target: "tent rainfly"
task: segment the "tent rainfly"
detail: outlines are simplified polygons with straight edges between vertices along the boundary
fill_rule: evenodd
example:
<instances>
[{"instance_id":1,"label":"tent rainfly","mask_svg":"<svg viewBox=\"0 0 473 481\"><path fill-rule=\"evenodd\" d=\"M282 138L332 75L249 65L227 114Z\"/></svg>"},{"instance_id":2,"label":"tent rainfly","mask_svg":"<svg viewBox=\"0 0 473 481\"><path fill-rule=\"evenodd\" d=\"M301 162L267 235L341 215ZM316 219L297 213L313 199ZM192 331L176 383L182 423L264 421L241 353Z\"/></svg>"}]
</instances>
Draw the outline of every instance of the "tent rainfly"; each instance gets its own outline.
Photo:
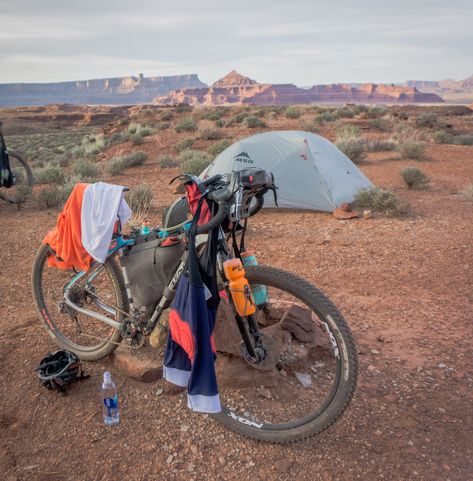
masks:
<instances>
[{"instance_id":1,"label":"tent rainfly","mask_svg":"<svg viewBox=\"0 0 473 481\"><path fill-rule=\"evenodd\" d=\"M300 131L275 131L258 134L238 141L219 154L216 158L201 174L202 179L213 175L251 168L262 168L274 174L279 206L285 208L296 208L330 212L345 202L351 202L359 190L372 187L372 183L353 163L350 159L328 140L316 134ZM274 199L268 194L265 198L265 207L274 207Z\"/></svg>"}]
</instances>

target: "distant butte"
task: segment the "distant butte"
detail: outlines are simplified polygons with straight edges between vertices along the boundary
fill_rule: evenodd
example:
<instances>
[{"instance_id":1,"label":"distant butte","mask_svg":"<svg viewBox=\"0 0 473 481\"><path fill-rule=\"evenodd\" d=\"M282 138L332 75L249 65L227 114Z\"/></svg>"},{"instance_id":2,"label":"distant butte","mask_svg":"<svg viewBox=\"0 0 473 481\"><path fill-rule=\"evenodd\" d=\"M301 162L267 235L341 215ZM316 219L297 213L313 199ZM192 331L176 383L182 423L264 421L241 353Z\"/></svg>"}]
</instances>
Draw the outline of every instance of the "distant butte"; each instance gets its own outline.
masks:
<instances>
[{"instance_id":1,"label":"distant butte","mask_svg":"<svg viewBox=\"0 0 473 481\"><path fill-rule=\"evenodd\" d=\"M369 83L355 86L348 84L315 85L310 88L300 88L293 84L261 84L233 70L228 74L215 82L209 87L190 88L173 90L166 95L155 98L153 103L160 105L175 105L184 103L192 105L203 105L207 106L231 104L242 105L248 104L265 105L282 105L316 103L344 103L348 102L369 103L439 103L443 102L441 97L433 93L419 92L415 86L400 86Z\"/></svg>"}]
</instances>

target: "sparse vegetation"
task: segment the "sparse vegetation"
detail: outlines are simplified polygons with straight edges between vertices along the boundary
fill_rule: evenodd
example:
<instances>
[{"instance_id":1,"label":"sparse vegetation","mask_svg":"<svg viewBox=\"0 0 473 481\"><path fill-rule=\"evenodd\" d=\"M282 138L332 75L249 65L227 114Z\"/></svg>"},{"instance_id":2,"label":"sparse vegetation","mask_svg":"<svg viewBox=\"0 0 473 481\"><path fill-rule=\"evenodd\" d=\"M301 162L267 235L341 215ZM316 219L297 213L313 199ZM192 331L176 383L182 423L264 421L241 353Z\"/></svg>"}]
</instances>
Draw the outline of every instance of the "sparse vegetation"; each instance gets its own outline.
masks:
<instances>
[{"instance_id":1,"label":"sparse vegetation","mask_svg":"<svg viewBox=\"0 0 473 481\"><path fill-rule=\"evenodd\" d=\"M64 174L60 166L57 164L48 163L44 167L40 168L33 168L33 174L35 178L35 182L38 184L46 184L53 183L60 184L64 182Z\"/></svg>"},{"instance_id":2,"label":"sparse vegetation","mask_svg":"<svg viewBox=\"0 0 473 481\"><path fill-rule=\"evenodd\" d=\"M106 169L109 174L113 176L120 174L125 168L128 168L143 164L148 157L146 153L142 151L137 151L130 154L115 157L110 160L107 165Z\"/></svg>"},{"instance_id":3,"label":"sparse vegetation","mask_svg":"<svg viewBox=\"0 0 473 481\"><path fill-rule=\"evenodd\" d=\"M86 159L78 159L73 163L72 168L73 172L81 181L85 181L89 182L94 181L99 177L100 171L99 167L95 164Z\"/></svg>"},{"instance_id":4,"label":"sparse vegetation","mask_svg":"<svg viewBox=\"0 0 473 481\"><path fill-rule=\"evenodd\" d=\"M157 159L157 163L160 167L165 168L171 168L177 166L178 163L176 159L169 155L159 155Z\"/></svg>"},{"instance_id":5,"label":"sparse vegetation","mask_svg":"<svg viewBox=\"0 0 473 481\"><path fill-rule=\"evenodd\" d=\"M406 185L410 189L425 190L429 187L430 179L423 171L416 167L408 167L401 170L400 174Z\"/></svg>"},{"instance_id":6,"label":"sparse vegetation","mask_svg":"<svg viewBox=\"0 0 473 481\"><path fill-rule=\"evenodd\" d=\"M191 148L195 141L195 139L191 137L186 137L175 145L175 151L178 153L183 152L181 151L187 150Z\"/></svg>"},{"instance_id":7,"label":"sparse vegetation","mask_svg":"<svg viewBox=\"0 0 473 481\"><path fill-rule=\"evenodd\" d=\"M287 107L284 113L285 117L291 119L298 119L301 115L301 111L299 107L294 106L291 106Z\"/></svg>"},{"instance_id":8,"label":"sparse vegetation","mask_svg":"<svg viewBox=\"0 0 473 481\"><path fill-rule=\"evenodd\" d=\"M137 185L139 186L132 187L129 192L125 192L125 198L128 204L133 212L133 217L141 220L149 215L149 213L152 208L153 199L154 195L150 187L146 185Z\"/></svg>"},{"instance_id":9,"label":"sparse vegetation","mask_svg":"<svg viewBox=\"0 0 473 481\"><path fill-rule=\"evenodd\" d=\"M397 150L400 155L401 159L408 159L419 160L424 158L425 154L425 144L420 142L412 141L407 141L399 143Z\"/></svg>"},{"instance_id":10,"label":"sparse vegetation","mask_svg":"<svg viewBox=\"0 0 473 481\"><path fill-rule=\"evenodd\" d=\"M366 159L367 147L366 141L364 139L353 137L347 137L345 138L341 138L337 140L335 145L350 159L353 163L358 164L362 162Z\"/></svg>"},{"instance_id":11,"label":"sparse vegetation","mask_svg":"<svg viewBox=\"0 0 473 481\"><path fill-rule=\"evenodd\" d=\"M260 118L256 116L249 116L245 118L243 122L246 127L251 128L262 128L266 127L266 125L264 121Z\"/></svg>"},{"instance_id":12,"label":"sparse vegetation","mask_svg":"<svg viewBox=\"0 0 473 481\"><path fill-rule=\"evenodd\" d=\"M209 146L207 150L210 155L214 157L215 157L232 144L231 143L231 142L225 139L224 139Z\"/></svg>"},{"instance_id":13,"label":"sparse vegetation","mask_svg":"<svg viewBox=\"0 0 473 481\"><path fill-rule=\"evenodd\" d=\"M473 135L457 135L459 136L455 136L453 140L453 143L457 145L469 145L469 146L473 145Z\"/></svg>"},{"instance_id":14,"label":"sparse vegetation","mask_svg":"<svg viewBox=\"0 0 473 481\"><path fill-rule=\"evenodd\" d=\"M374 188L361 190L356 194L353 206L357 209L370 209L378 212L382 212L391 215L398 215L407 213L408 207L406 203L400 199L392 192L381 188L376 187Z\"/></svg>"},{"instance_id":15,"label":"sparse vegetation","mask_svg":"<svg viewBox=\"0 0 473 481\"><path fill-rule=\"evenodd\" d=\"M416 125L420 127L424 127L433 128L437 123L438 122L437 115L433 113L422 113L416 120Z\"/></svg>"},{"instance_id":16,"label":"sparse vegetation","mask_svg":"<svg viewBox=\"0 0 473 481\"><path fill-rule=\"evenodd\" d=\"M337 118L337 117L333 112L329 111L325 111L321 113L320 113L315 116L314 121L317 123L326 123L333 122L338 119Z\"/></svg>"},{"instance_id":17,"label":"sparse vegetation","mask_svg":"<svg viewBox=\"0 0 473 481\"><path fill-rule=\"evenodd\" d=\"M187 104L180 104L175 107L175 112L178 113L185 113L192 112L193 109L192 106L191 106Z\"/></svg>"},{"instance_id":18,"label":"sparse vegetation","mask_svg":"<svg viewBox=\"0 0 473 481\"><path fill-rule=\"evenodd\" d=\"M368 152L396 151L398 145L397 142L391 139L373 139L367 141L367 148Z\"/></svg>"},{"instance_id":19,"label":"sparse vegetation","mask_svg":"<svg viewBox=\"0 0 473 481\"><path fill-rule=\"evenodd\" d=\"M439 130L441 131L436 131L433 135L433 139L438 143L443 143L448 144L453 143L453 140L454 136L450 133L444 130Z\"/></svg>"},{"instance_id":20,"label":"sparse vegetation","mask_svg":"<svg viewBox=\"0 0 473 481\"><path fill-rule=\"evenodd\" d=\"M210 157L206 152L199 151L193 150L187 150L182 152L180 156L181 162L181 169L183 173L187 173L195 175L199 175L210 163L212 159Z\"/></svg>"},{"instance_id":21,"label":"sparse vegetation","mask_svg":"<svg viewBox=\"0 0 473 481\"><path fill-rule=\"evenodd\" d=\"M217 128L213 128L215 129L206 129L202 130L200 134L200 138L204 140L218 140L222 138L223 134L221 130Z\"/></svg>"},{"instance_id":22,"label":"sparse vegetation","mask_svg":"<svg viewBox=\"0 0 473 481\"><path fill-rule=\"evenodd\" d=\"M138 133L135 133L129 136L131 137L129 138L132 145L135 146L140 145L144 143L144 140L142 136Z\"/></svg>"},{"instance_id":23,"label":"sparse vegetation","mask_svg":"<svg viewBox=\"0 0 473 481\"><path fill-rule=\"evenodd\" d=\"M36 205L41 209L59 207L63 205L71 193L64 186L54 185L49 188L41 190L35 197Z\"/></svg>"},{"instance_id":24,"label":"sparse vegetation","mask_svg":"<svg viewBox=\"0 0 473 481\"><path fill-rule=\"evenodd\" d=\"M351 160L357 165L366 159L366 154L368 150L366 140L361 135L360 131L356 126L350 125L344 125L340 127L339 126L337 139L335 145Z\"/></svg>"},{"instance_id":25,"label":"sparse vegetation","mask_svg":"<svg viewBox=\"0 0 473 481\"><path fill-rule=\"evenodd\" d=\"M174 116L170 110L166 110L164 111L163 111L160 117L160 119L164 121L168 121L172 120Z\"/></svg>"},{"instance_id":26,"label":"sparse vegetation","mask_svg":"<svg viewBox=\"0 0 473 481\"><path fill-rule=\"evenodd\" d=\"M175 129L177 133L184 132L190 132L197 131L198 127L196 120L192 117L188 117L181 120L181 121L176 124Z\"/></svg>"}]
</instances>

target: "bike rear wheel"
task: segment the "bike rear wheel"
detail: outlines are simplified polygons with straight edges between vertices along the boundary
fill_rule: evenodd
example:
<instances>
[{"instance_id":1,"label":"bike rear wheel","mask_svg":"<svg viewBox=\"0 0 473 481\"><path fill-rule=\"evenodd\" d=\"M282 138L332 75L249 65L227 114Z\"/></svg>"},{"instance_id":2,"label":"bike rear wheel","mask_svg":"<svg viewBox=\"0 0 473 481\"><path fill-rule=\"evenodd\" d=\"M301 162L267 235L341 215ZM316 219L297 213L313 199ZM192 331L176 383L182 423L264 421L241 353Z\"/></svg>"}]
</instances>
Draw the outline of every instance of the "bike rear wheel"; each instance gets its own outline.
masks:
<instances>
[{"instance_id":1,"label":"bike rear wheel","mask_svg":"<svg viewBox=\"0 0 473 481\"><path fill-rule=\"evenodd\" d=\"M215 419L231 429L251 438L278 443L292 442L316 435L330 426L340 417L350 402L356 386L358 367L356 346L349 328L342 315L325 294L305 280L279 269L259 265L247 268L246 272L252 291L257 285L266 286L267 302L258 308L256 316L267 351L267 357L260 365L254 366L247 363L238 354L238 349L228 332L232 314L222 316L222 312L228 309L229 305L222 301L217 320L216 338L218 355L216 366L221 400L223 408L221 413L215 415ZM219 322L227 333L219 344Z\"/></svg>"},{"instance_id":2,"label":"bike rear wheel","mask_svg":"<svg viewBox=\"0 0 473 481\"><path fill-rule=\"evenodd\" d=\"M95 318L77 312L65 305L63 288L78 274L72 270L65 270L47 266L47 259L52 253L47 245L42 245L38 251L33 265L32 280L33 294L36 308L45 329L59 347L74 352L80 359L91 361L98 360L113 352L121 341L121 334L120 329L115 328ZM98 312L121 324L124 318L124 313L129 311L128 301L123 279L120 268L113 258L108 258L104 264L97 264L88 271L84 278L74 286L71 295L74 303L91 310ZM94 292L100 302L112 307L118 307L114 315L107 313L94 302L88 292Z\"/></svg>"},{"instance_id":3,"label":"bike rear wheel","mask_svg":"<svg viewBox=\"0 0 473 481\"><path fill-rule=\"evenodd\" d=\"M18 153L14 151L9 151L10 166L11 170L16 176L16 184L9 188L4 188L0 189L0 198L12 204L19 204L27 199L27 197L31 195L34 182L34 177L31 169L26 160Z\"/></svg>"}]
</instances>

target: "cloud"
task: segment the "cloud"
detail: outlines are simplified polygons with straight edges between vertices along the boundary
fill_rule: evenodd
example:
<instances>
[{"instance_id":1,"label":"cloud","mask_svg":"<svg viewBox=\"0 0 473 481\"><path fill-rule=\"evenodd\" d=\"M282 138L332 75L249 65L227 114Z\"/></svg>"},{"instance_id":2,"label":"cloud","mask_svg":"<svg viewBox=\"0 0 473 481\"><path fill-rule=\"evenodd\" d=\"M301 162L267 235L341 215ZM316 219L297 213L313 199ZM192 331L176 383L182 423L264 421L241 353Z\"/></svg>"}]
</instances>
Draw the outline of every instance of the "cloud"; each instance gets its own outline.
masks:
<instances>
[{"instance_id":1,"label":"cloud","mask_svg":"<svg viewBox=\"0 0 473 481\"><path fill-rule=\"evenodd\" d=\"M82 0L78 2L59 2L55 0L3 0L0 15L0 63L0 82L25 81L47 81L129 75L141 72L150 75L198 73L208 84L234 68L261 82L290 82L302 85L343 81L400 81L410 78L437 79L447 77L463 78L472 73L473 43L473 11L470 0L452 0L448 3L438 0L398 0L395 4L373 0L340 0L333 2L318 0L292 0L288 2L241 0L237 2L174 0L142 0L138 3L127 0Z\"/></svg>"}]
</instances>

